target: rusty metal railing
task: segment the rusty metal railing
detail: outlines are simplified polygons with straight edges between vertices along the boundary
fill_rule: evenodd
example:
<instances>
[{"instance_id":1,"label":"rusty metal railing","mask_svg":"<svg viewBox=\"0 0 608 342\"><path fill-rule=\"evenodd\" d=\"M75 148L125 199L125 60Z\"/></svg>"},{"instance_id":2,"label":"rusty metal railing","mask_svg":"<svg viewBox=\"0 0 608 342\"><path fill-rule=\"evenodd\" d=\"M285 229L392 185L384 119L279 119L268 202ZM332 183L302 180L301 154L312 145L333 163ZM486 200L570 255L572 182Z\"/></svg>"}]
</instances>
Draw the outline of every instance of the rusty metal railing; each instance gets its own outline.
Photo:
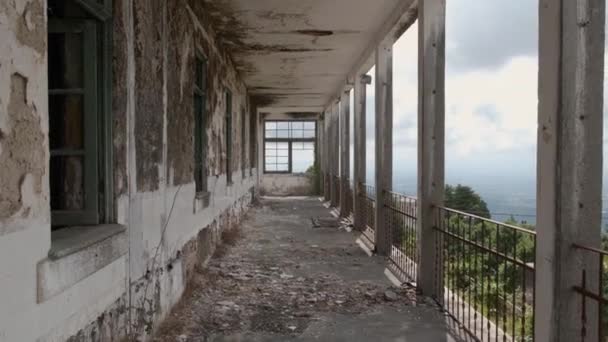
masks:
<instances>
[{"instance_id":1,"label":"rusty metal railing","mask_svg":"<svg viewBox=\"0 0 608 342\"><path fill-rule=\"evenodd\" d=\"M363 183L359 183L359 190L360 190L358 195L360 199L362 204L361 213L361 218L364 225L361 229L364 236L373 244L375 244L375 218L376 192L375 187Z\"/></svg>"},{"instance_id":2,"label":"rusty metal railing","mask_svg":"<svg viewBox=\"0 0 608 342\"><path fill-rule=\"evenodd\" d=\"M599 342L604 342L608 341L608 282L606 281L608 277L608 251L596 248L575 244L572 247L584 253L584 257L590 258L589 262L584 263L585 267L581 271L581 282L579 286L574 287L574 290L581 295L581 336L583 341L587 341L589 331L593 325L597 324ZM590 312L597 313L597 317L589 316L588 311L592 306L596 307Z\"/></svg>"},{"instance_id":3,"label":"rusty metal railing","mask_svg":"<svg viewBox=\"0 0 608 342\"><path fill-rule=\"evenodd\" d=\"M389 229L389 236L391 240L391 250L389 256L389 260L397 276L401 277L403 281L414 283L417 278L417 266L418 262L417 237L416 225L417 221L417 202L416 198L410 197L397 193L386 191L384 205L387 210L388 215L386 223Z\"/></svg>"},{"instance_id":4,"label":"rusty metal railing","mask_svg":"<svg viewBox=\"0 0 608 342\"><path fill-rule=\"evenodd\" d=\"M534 325L535 276L534 261L536 245L536 235L534 231L454 210L442 207L436 207L437 275L436 283L439 303L465 330L481 341L533 341Z\"/></svg>"}]
</instances>

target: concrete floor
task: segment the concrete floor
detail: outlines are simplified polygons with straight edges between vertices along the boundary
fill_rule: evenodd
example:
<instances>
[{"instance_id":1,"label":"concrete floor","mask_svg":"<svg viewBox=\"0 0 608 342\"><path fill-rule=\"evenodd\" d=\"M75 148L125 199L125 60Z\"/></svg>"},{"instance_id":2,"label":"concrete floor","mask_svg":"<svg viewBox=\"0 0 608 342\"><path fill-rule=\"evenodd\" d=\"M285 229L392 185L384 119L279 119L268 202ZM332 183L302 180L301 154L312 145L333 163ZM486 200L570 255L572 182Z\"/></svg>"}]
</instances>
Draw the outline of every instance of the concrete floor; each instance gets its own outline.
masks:
<instances>
[{"instance_id":1,"label":"concrete floor","mask_svg":"<svg viewBox=\"0 0 608 342\"><path fill-rule=\"evenodd\" d=\"M368 257L355 242L357 235L335 227L314 228L310 218L320 217L331 218L330 213L317 198L263 198L260 204L253 208L241 226L242 237L222 256L212 259L207 270L196 276L195 289L189 292L163 325L155 338L156 341L384 341L408 341L441 342L462 341L446 323L446 318L431 301L416 295L412 288L394 288L384 275L385 260L379 257ZM395 293L398 298L387 298L387 290Z\"/></svg>"}]
</instances>

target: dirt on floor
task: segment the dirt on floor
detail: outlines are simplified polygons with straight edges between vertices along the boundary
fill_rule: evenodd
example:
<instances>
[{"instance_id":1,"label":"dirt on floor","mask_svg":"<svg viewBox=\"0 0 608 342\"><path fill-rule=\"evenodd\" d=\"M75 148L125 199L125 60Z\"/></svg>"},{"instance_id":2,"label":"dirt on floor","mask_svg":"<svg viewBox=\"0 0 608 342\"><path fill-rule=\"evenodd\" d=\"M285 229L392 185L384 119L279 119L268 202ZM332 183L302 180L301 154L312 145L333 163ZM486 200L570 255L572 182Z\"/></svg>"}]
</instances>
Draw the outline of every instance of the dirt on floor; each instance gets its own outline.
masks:
<instances>
[{"instance_id":1,"label":"dirt on floor","mask_svg":"<svg viewBox=\"0 0 608 342\"><path fill-rule=\"evenodd\" d=\"M314 323L334 315L351 317L374 311L379 307L399 311L404 308L427 305L424 299L417 297L414 289L407 287L393 287L382 275L382 259L367 257L354 242L357 236L329 224L325 227L314 226L311 219L324 216L323 220L331 220L328 211L316 200L295 204L285 201L266 201L254 208L240 227L223 235L224 245L220 247L205 269L200 269L178 305L162 324L154 337L153 341L223 341L234 340L249 341L248 336L272 336L277 340L293 339L302 334ZM242 336L237 339L225 339L230 336Z\"/></svg>"}]
</instances>

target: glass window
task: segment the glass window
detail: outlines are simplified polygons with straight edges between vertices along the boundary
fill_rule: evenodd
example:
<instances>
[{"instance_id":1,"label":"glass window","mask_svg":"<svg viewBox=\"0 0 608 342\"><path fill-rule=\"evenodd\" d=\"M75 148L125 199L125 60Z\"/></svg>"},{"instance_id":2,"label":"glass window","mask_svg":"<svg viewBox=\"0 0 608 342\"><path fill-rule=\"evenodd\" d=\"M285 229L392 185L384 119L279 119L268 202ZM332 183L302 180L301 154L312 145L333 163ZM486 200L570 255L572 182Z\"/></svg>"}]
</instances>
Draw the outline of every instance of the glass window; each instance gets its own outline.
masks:
<instances>
[{"instance_id":1,"label":"glass window","mask_svg":"<svg viewBox=\"0 0 608 342\"><path fill-rule=\"evenodd\" d=\"M314 165L315 157L316 121L265 121L264 126L265 130L264 135L265 139L264 156L264 171L267 173L305 173Z\"/></svg>"}]
</instances>

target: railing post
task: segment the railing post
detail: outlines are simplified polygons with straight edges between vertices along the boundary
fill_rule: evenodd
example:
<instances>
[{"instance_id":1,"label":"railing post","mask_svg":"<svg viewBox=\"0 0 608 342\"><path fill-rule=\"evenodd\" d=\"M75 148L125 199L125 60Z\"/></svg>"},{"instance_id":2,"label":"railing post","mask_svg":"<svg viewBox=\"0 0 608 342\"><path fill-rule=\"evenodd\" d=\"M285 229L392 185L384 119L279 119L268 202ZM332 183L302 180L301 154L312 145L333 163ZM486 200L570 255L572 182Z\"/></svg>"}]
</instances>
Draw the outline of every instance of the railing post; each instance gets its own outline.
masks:
<instances>
[{"instance_id":1,"label":"railing post","mask_svg":"<svg viewBox=\"0 0 608 342\"><path fill-rule=\"evenodd\" d=\"M605 0L540 0L539 5L539 91L537 175L537 245L535 267L536 276L535 325L535 341L541 342L580 341L598 341L598 302L587 300L583 310L583 298L573 291L573 287L581 284L582 271L586 269L586 285L597 284L599 263L597 259L580 250L572 247L573 243L599 248L601 238L603 99L605 15ZM588 324L583 325L583 319L586 315Z\"/></svg>"},{"instance_id":2,"label":"railing post","mask_svg":"<svg viewBox=\"0 0 608 342\"><path fill-rule=\"evenodd\" d=\"M375 107L376 128L375 131L375 169L376 199L375 232L376 252L380 255L388 255L390 251L390 228L387 224L384 204L385 190L392 190L392 132L393 128L392 97L393 80L392 69L392 41L386 40L380 43L376 50Z\"/></svg>"},{"instance_id":3,"label":"railing post","mask_svg":"<svg viewBox=\"0 0 608 342\"><path fill-rule=\"evenodd\" d=\"M420 290L427 296L436 297L442 295L442 290L438 290L436 284L437 276L441 274L441 266L437 262L437 235L434 229L435 210L434 205L443 205L444 190L445 91L445 0L424 0L419 2L419 44L418 59L419 77L418 94L419 98L418 105L418 216L417 225L419 265L417 284Z\"/></svg>"},{"instance_id":4,"label":"railing post","mask_svg":"<svg viewBox=\"0 0 608 342\"><path fill-rule=\"evenodd\" d=\"M340 177L341 178L340 187L341 199L340 214L343 218L349 215L349 208L353 205L348 203L349 197L347 194L350 186L349 182L350 168L350 92L346 91L341 95L340 122L340 136L341 140L340 144L341 148L340 153L341 162Z\"/></svg>"},{"instance_id":5,"label":"railing post","mask_svg":"<svg viewBox=\"0 0 608 342\"><path fill-rule=\"evenodd\" d=\"M366 183L366 85L371 84L371 77L368 75L362 75L361 78L356 78L354 86L354 136L354 205L353 213L355 229L363 230L365 226L362 215L364 208L364 204L359 194L364 189L360 189L361 184Z\"/></svg>"}]
</instances>

